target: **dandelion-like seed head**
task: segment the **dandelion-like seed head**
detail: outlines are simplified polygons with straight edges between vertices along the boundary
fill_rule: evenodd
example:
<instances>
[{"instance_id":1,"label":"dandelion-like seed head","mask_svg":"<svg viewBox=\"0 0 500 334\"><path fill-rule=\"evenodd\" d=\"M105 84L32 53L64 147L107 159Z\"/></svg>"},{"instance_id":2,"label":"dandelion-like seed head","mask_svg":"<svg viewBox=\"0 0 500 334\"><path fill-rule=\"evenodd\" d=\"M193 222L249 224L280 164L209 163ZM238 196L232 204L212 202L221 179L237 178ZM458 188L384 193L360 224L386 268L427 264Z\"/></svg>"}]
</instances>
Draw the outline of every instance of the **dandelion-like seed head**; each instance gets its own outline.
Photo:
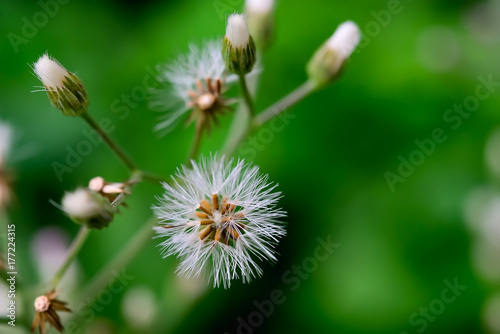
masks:
<instances>
[{"instance_id":1,"label":"dandelion-like seed head","mask_svg":"<svg viewBox=\"0 0 500 334\"><path fill-rule=\"evenodd\" d=\"M202 47L191 45L188 53L180 56L175 61L160 67L158 81L165 86L161 89L153 90L153 99L150 106L154 109L167 112L163 120L156 126L156 130L161 130L165 133L170 132L185 113L192 112L187 122L195 122L197 129L211 130L211 122L218 124L218 116L223 115L232 108L228 107L233 101L226 99L224 94L228 86L235 78L226 76L226 67L220 51L220 41L214 40L206 42Z\"/></svg>"},{"instance_id":2,"label":"dandelion-like seed head","mask_svg":"<svg viewBox=\"0 0 500 334\"><path fill-rule=\"evenodd\" d=\"M268 182L268 175L260 175L258 167L247 164L242 160L235 163L222 157L212 156L208 158L201 158L200 163L192 162L192 169L182 167L174 178L172 184L164 184L165 192L154 209L162 225L155 228L159 237L168 237L161 245L164 256L175 255L182 259L177 271L180 275L188 277L198 277L205 274L213 279L215 287L222 285L227 289L230 285L230 281L241 277L244 282L249 282L253 277L262 276L262 271L255 259L276 261L274 246L285 233L283 223L278 220L287 214L276 207L281 194L274 191L276 186Z\"/></svg>"},{"instance_id":3,"label":"dandelion-like seed head","mask_svg":"<svg viewBox=\"0 0 500 334\"><path fill-rule=\"evenodd\" d=\"M84 112L88 106L89 102L87 93L81 80L75 74L68 71L58 62L44 53L33 66L34 72L42 83L51 103L60 110L67 116L77 116Z\"/></svg>"}]
</instances>

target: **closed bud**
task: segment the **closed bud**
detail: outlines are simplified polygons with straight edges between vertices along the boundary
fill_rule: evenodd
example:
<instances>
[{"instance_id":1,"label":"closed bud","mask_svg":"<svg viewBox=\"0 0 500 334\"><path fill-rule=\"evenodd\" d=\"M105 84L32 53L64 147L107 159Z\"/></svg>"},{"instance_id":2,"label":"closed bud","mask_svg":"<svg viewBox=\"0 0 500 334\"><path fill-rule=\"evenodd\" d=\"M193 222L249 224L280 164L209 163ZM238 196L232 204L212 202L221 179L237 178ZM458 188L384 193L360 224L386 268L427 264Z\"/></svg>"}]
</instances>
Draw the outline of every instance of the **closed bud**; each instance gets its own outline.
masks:
<instances>
[{"instance_id":1,"label":"closed bud","mask_svg":"<svg viewBox=\"0 0 500 334\"><path fill-rule=\"evenodd\" d=\"M351 21L347 21L339 26L333 35L315 54L307 66L307 69L310 80L318 87L323 86L337 79L341 74L346 62L359 43L361 38L361 34L357 25Z\"/></svg>"},{"instance_id":2,"label":"closed bud","mask_svg":"<svg viewBox=\"0 0 500 334\"><path fill-rule=\"evenodd\" d=\"M228 20L226 31L223 41L222 53L227 69L233 73L240 74L247 74L251 71L256 61L256 48L252 36L251 36L244 16L240 14L232 14Z\"/></svg>"},{"instance_id":3,"label":"closed bud","mask_svg":"<svg viewBox=\"0 0 500 334\"><path fill-rule=\"evenodd\" d=\"M60 110L67 116L78 116L86 110L89 103L87 93L81 80L75 74L68 71L58 62L45 54L34 64L34 72L42 83L52 104Z\"/></svg>"},{"instance_id":4,"label":"closed bud","mask_svg":"<svg viewBox=\"0 0 500 334\"><path fill-rule=\"evenodd\" d=\"M91 228L101 229L108 226L113 219L114 214L116 211L107 198L96 192L85 188L80 188L72 192L66 193L62 200L62 207L65 213L76 223L86 225Z\"/></svg>"},{"instance_id":5,"label":"closed bud","mask_svg":"<svg viewBox=\"0 0 500 334\"><path fill-rule=\"evenodd\" d=\"M248 25L251 36L254 38L256 44L259 48L267 49L270 45L272 43L274 31L274 16L273 18L275 4L275 0L246 0L245 5L246 11L248 18Z\"/></svg>"}]
</instances>

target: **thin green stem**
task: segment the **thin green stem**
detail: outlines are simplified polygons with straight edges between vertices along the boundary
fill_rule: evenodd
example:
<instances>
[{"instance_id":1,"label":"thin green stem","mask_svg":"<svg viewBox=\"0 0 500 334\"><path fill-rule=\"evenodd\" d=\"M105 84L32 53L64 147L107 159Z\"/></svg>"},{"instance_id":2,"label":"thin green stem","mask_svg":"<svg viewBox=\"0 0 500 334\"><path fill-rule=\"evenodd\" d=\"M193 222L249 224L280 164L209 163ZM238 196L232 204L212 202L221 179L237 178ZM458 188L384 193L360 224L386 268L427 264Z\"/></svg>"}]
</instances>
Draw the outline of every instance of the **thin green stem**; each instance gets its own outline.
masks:
<instances>
[{"instance_id":1,"label":"thin green stem","mask_svg":"<svg viewBox=\"0 0 500 334\"><path fill-rule=\"evenodd\" d=\"M145 181L149 181L154 183L163 182L168 182L168 180L167 179L150 172L144 171L140 171L142 172L142 176Z\"/></svg>"},{"instance_id":2,"label":"thin green stem","mask_svg":"<svg viewBox=\"0 0 500 334\"><path fill-rule=\"evenodd\" d=\"M9 222L7 214L1 207L0 209L0 229L1 227L0 236L0 244L2 245L2 249L0 249L0 256L3 257L3 256L7 257L8 244L8 238L7 240L8 232L8 228ZM2 259L7 262L7 258Z\"/></svg>"},{"instance_id":3,"label":"thin green stem","mask_svg":"<svg viewBox=\"0 0 500 334\"><path fill-rule=\"evenodd\" d=\"M271 106L255 117L253 121L252 127L257 128L261 126L287 109L292 106L299 102L310 94L316 89L313 83L307 81L297 88L282 99Z\"/></svg>"},{"instance_id":4,"label":"thin green stem","mask_svg":"<svg viewBox=\"0 0 500 334\"><path fill-rule=\"evenodd\" d=\"M135 165L132 161L106 133L89 113L86 111L79 115L103 140L109 147L126 166L129 170L134 171L137 169Z\"/></svg>"},{"instance_id":5,"label":"thin green stem","mask_svg":"<svg viewBox=\"0 0 500 334\"><path fill-rule=\"evenodd\" d=\"M239 79L241 90L243 96L249 112L252 117L256 112L254 102L247 85L246 78L244 74L240 73L239 75Z\"/></svg>"},{"instance_id":6,"label":"thin green stem","mask_svg":"<svg viewBox=\"0 0 500 334\"><path fill-rule=\"evenodd\" d=\"M146 243L150 240L153 235L153 226L157 221L155 217L150 218L134 236L100 272L95 277L82 291L80 297L82 300L90 297L92 298L96 296L99 291L106 287L112 280L117 271L124 267L133 259Z\"/></svg>"},{"instance_id":7,"label":"thin green stem","mask_svg":"<svg viewBox=\"0 0 500 334\"><path fill-rule=\"evenodd\" d=\"M224 154L231 157L236 151L239 146L251 133L282 112L299 102L310 94L315 90L315 86L311 82L307 81L282 99L271 106L251 119L250 123L245 130L238 133L232 138L229 139L224 151Z\"/></svg>"},{"instance_id":8,"label":"thin green stem","mask_svg":"<svg viewBox=\"0 0 500 334\"><path fill-rule=\"evenodd\" d=\"M198 155L201 145L203 134L203 127L201 126L196 128L194 140L188 155L186 163L188 166L191 160L195 160Z\"/></svg>"},{"instance_id":9,"label":"thin green stem","mask_svg":"<svg viewBox=\"0 0 500 334\"><path fill-rule=\"evenodd\" d=\"M67 270L72 263L74 261L86 240L91 230L86 226L82 226L79 231L71 246L67 256L64 262L54 276L51 283L51 288L56 289L61 280L64 276Z\"/></svg>"}]
</instances>

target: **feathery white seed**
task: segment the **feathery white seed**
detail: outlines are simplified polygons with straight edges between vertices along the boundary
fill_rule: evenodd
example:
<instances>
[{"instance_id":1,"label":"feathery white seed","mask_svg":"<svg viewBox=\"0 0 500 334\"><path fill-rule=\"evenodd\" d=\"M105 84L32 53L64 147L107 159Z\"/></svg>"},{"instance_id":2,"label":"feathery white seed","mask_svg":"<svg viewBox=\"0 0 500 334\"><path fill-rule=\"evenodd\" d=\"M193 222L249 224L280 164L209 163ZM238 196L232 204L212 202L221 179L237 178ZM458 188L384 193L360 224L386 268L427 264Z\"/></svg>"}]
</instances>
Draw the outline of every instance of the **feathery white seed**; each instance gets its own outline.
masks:
<instances>
[{"instance_id":1,"label":"feathery white seed","mask_svg":"<svg viewBox=\"0 0 500 334\"><path fill-rule=\"evenodd\" d=\"M345 59L349 58L352 53L355 49L359 43L361 38L361 33L359 28L353 21L348 21L341 24L327 42L327 46L328 48L337 52Z\"/></svg>"},{"instance_id":2,"label":"feathery white seed","mask_svg":"<svg viewBox=\"0 0 500 334\"><path fill-rule=\"evenodd\" d=\"M248 44L250 35L246 21L244 15L240 14L233 14L229 17L226 29L226 36L231 44L233 46L237 48L244 48Z\"/></svg>"},{"instance_id":3,"label":"feathery white seed","mask_svg":"<svg viewBox=\"0 0 500 334\"><path fill-rule=\"evenodd\" d=\"M65 77L69 75L69 72L60 64L56 61L51 58L46 54L43 54L34 65L34 71L40 80L47 89L54 89L63 87L63 83L65 79Z\"/></svg>"}]
</instances>

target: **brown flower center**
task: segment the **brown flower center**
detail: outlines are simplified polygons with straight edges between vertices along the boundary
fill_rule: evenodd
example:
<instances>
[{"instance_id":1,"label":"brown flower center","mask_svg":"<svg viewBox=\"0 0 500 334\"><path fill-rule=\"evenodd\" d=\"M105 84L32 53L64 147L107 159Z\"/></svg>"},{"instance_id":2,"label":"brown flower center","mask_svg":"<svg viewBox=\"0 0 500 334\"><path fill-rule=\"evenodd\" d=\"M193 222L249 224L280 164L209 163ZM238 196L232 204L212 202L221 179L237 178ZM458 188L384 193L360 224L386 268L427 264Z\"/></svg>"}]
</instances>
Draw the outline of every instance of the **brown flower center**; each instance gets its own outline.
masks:
<instances>
[{"instance_id":1,"label":"brown flower center","mask_svg":"<svg viewBox=\"0 0 500 334\"><path fill-rule=\"evenodd\" d=\"M214 109L219 104L221 104L221 96L222 84L220 79L216 79L215 81L210 78L207 78L204 80L205 84L204 86L201 80L196 80L196 91L188 91L188 94L192 101L188 103L188 107L192 108L196 107L204 111L208 111Z\"/></svg>"},{"instance_id":2,"label":"brown flower center","mask_svg":"<svg viewBox=\"0 0 500 334\"><path fill-rule=\"evenodd\" d=\"M234 243L241 235L246 226L241 222L244 216L244 214L237 205L228 203L227 199L223 197L221 204L217 194L213 194L210 203L206 199L202 200L195 214L200 220L201 227L199 233L200 240L206 241L215 240L213 241L221 242L230 246L232 241L234 247Z\"/></svg>"}]
</instances>

